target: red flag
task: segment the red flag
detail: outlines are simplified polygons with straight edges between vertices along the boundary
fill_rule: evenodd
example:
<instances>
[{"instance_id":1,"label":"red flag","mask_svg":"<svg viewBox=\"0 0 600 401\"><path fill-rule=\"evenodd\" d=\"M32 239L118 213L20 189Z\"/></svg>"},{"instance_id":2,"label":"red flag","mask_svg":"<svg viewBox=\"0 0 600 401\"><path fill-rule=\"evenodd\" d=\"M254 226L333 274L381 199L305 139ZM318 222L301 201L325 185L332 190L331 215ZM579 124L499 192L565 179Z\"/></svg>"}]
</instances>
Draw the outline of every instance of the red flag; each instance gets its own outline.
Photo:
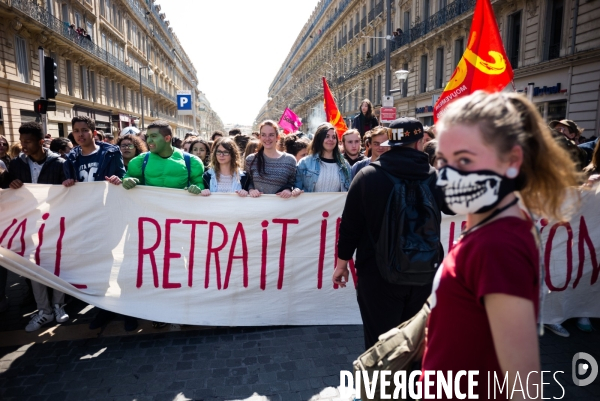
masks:
<instances>
[{"instance_id":1,"label":"red flag","mask_svg":"<svg viewBox=\"0 0 600 401\"><path fill-rule=\"evenodd\" d=\"M470 94L477 90L484 90L490 92L498 92L505 88L513 79L513 71L506 55L490 0L478 0L475 7L469 38L468 45L450 80L434 106L434 121L440 118L444 110L453 100Z\"/></svg>"},{"instance_id":2,"label":"red flag","mask_svg":"<svg viewBox=\"0 0 600 401\"><path fill-rule=\"evenodd\" d=\"M335 127L339 138L341 141L342 136L348 129L341 115L328 85L325 77L323 77L324 101L324 107L327 120L330 123Z\"/></svg>"}]
</instances>

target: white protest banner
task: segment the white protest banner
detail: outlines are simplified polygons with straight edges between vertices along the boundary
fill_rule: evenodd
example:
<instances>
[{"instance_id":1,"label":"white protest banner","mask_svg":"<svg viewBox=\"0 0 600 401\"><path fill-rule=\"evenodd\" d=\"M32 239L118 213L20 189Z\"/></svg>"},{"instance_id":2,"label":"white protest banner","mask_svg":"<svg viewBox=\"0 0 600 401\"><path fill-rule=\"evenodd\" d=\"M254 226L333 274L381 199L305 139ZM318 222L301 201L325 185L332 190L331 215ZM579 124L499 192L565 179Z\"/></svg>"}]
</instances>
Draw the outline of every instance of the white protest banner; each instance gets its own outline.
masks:
<instances>
[{"instance_id":1,"label":"white protest banner","mask_svg":"<svg viewBox=\"0 0 600 401\"><path fill-rule=\"evenodd\" d=\"M237 195L216 194L206 198L189 194L185 191L141 186L129 191L101 182L97 183L80 183L71 188L43 185L26 185L21 189L0 191L0 264L17 273L60 290L101 308L146 319L176 323L211 325L264 325L361 324L355 292L350 286L345 289L334 289L331 281L336 255L337 230L345 200L345 194L304 194L297 198L285 200L272 196L240 199ZM545 251L551 261L545 281L552 283L553 292L546 297L545 321L581 316L600 317L600 306L588 301L599 292L597 255L600 232L599 217L594 208L598 203L598 194L590 192L583 197L579 215L573 218L568 229L554 224L544 228L543 234L552 244ZM582 263L577 262L577 285L565 282L571 281L565 249L570 237L577 244L586 244ZM442 227L442 242L447 251L460 232L463 216L444 216ZM351 282L356 282L356 273L352 270ZM582 232L580 220L588 223Z\"/></svg>"}]
</instances>

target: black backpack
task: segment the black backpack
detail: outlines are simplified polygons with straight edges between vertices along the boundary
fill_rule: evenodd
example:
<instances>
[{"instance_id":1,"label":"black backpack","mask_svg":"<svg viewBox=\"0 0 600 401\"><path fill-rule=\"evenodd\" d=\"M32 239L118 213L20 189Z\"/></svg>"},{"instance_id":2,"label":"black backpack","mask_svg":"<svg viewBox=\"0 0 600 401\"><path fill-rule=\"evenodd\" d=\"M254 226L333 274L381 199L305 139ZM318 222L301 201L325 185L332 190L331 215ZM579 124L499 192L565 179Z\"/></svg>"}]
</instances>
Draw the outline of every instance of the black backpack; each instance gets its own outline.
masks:
<instances>
[{"instance_id":1,"label":"black backpack","mask_svg":"<svg viewBox=\"0 0 600 401\"><path fill-rule=\"evenodd\" d=\"M431 283L439 265L443 259L443 250L440 240L440 232L441 214L431 189L437 177L433 175L424 180L406 180L397 178L389 173L377 163L372 163L374 167L385 174L394 184L387 201L378 239L375 243L376 261L381 275L388 282L393 284L414 285L425 285Z\"/></svg>"}]
</instances>

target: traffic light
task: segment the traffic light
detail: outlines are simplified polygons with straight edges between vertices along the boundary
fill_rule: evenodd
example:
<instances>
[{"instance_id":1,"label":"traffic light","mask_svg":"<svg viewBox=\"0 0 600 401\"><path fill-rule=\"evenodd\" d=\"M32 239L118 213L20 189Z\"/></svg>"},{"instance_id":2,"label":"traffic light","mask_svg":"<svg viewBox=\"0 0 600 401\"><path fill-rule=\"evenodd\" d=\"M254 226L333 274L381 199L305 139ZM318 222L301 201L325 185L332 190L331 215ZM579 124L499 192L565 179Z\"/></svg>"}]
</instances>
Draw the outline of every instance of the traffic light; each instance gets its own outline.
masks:
<instances>
[{"instance_id":1,"label":"traffic light","mask_svg":"<svg viewBox=\"0 0 600 401\"><path fill-rule=\"evenodd\" d=\"M55 98L58 93L57 82L58 82L57 73L57 65L52 57L47 57L47 55L44 59L44 75L45 85L46 99Z\"/></svg>"},{"instance_id":2,"label":"traffic light","mask_svg":"<svg viewBox=\"0 0 600 401\"><path fill-rule=\"evenodd\" d=\"M48 105L49 101L44 99L39 99L34 101L34 111L39 114L47 114Z\"/></svg>"}]
</instances>

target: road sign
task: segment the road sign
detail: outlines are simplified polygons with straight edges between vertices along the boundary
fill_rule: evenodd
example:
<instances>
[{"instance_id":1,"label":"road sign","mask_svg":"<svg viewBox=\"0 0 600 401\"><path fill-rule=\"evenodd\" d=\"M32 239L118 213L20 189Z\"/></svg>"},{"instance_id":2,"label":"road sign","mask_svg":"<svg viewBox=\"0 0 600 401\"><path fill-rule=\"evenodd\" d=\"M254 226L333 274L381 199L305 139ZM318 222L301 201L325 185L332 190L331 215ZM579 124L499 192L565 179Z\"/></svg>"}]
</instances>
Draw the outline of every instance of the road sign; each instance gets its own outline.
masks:
<instances>
[{"instance_id":1,"label":"road sign","mask_svg":"<svg viewBox=\"0 0 600 401\"><path fill-rule=\"evenodd\" d=\"M193 115L192 102L192 92L189 90L178 90L177 93L177 105L178 115Z\"/></svg>"},{"instance_id":2,"label":"road sign","mask_svg":"<svg viewBox=\"0 0 600 401\"><path fill-rule=\"evenodd\" d=\"M396 120L396 108L394 107L381 107L380 112L380 118L381 122L385 123L389 123L395 120Z\"/></svg>"}]
</instances>

